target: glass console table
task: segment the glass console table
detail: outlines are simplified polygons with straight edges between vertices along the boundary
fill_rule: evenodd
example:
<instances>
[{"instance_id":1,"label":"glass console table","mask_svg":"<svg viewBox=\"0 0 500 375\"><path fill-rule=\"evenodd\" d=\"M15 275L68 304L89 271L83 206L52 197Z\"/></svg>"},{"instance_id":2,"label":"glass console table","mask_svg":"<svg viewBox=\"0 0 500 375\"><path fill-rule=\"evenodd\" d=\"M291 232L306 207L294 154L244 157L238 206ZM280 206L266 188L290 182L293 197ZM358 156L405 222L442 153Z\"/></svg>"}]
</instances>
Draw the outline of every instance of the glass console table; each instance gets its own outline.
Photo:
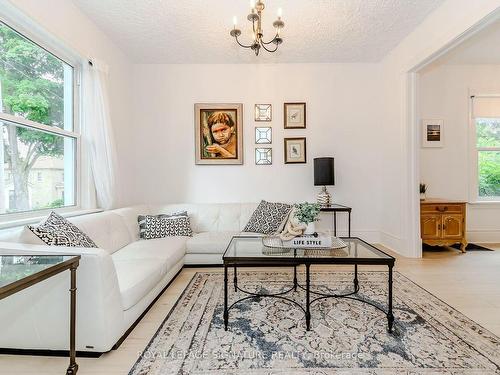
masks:
<instances>
[{"instance_id":1,"label":"glass console table","mask_svg":"<svg viewBox=\"0 0 500 375\"><path fill-rule=\"evenodd\" d=\"M71 375L77 374L78 366L76 362L75 336L76 316L76 272L81 256L78 255L0 255L0 300L60 273L66 270L70 270L70 348L69 352L70 356L70 362L66 374Z\"/></svg>"}]
</instances>

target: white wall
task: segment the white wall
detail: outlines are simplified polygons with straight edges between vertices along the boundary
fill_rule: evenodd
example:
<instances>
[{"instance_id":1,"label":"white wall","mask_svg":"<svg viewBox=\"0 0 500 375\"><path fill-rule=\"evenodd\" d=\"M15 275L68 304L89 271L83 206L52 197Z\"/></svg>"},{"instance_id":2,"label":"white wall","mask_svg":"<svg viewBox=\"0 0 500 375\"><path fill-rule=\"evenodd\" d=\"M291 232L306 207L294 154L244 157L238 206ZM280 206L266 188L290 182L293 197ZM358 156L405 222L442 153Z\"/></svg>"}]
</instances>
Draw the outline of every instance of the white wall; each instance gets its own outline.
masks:
<instances>
[{"instance_id":1,"label":"white wall","mask_svg":"<svg viewBox=\"0 0 500 375\"><path fill-rule=\"evenodd\" d=\"M83 59L92 57L104 61L109 67L109 87L110 109L116 140L118 156L127 153L131 142L129 129L131 125L131 109L132 95L130 77L132 66L124 53L92 22L69 0L12 0L8 1L0 0L0 6L13 6L30 18L66 47L76 53ZM118 171L118 182L120 186L124 185L122 172L127 166L121 166ZM123 193L118 198L119 204L124 202Z\"/></svg>"},{"instance_id":2,"label":"white wall","mask_svg":"<svg viewBox=\"0 0 500 375\"><path fill-rule=\"evenodd\" d=\"M381 233L381 242L404 255L419 256L418 201L417 131L411 125L410 96L407 72L453 42L500 6L500 0L448 0L431 14L378 65L175 65L138 65L130 75L130 66L123 55L71 2L63 0L14 0L15 5L82 54L101 58L111 66L111 104L117 138L122 186L127 190L122 201L127 204L140 201L179 200L206 201L243 201L265 199L296 200L314 199L316 191L312 185L312 157L332 154L336 159L338 185L332 189L336 200L354 206L354 230ZM243 102L245 106L245 165L241 167L194 166L193 102ZM274 164L268 167L253 166L253 122L250 116L255 102L271 102L274 107ZM309 127L306 131L283 131L281 103L288 100L305 100L308 104ZM308 162L306 166L283 166L282 159L284 134L308 136ZM219 189L221 183L228 188Z\"/></svg>"},{"instance_id":3,"label":"white wall","mask_svg":"<svg viewBox=\"0 0 500 375\"><path fill-rule=\"evenodd\" d=\"M419 80L419 93L420 119L435 118L444 119L444 136L445 144L443 148L421 148L420 153L420 170L421 180L428 185L427 196L468 201L468 189L469 185L468 166L470 162L468 149L469 107L469 90L483 90L500 92L500 65L434 65L421 72ZM468 204L467 230L469 242L500 242L500 204Z\"/></svg>"},{"instance_id":4,"label":"white wall","mask_svg":"<svg viewBox=\"0 0 500 375\"><path fill-rule=\"evenodd\" d=\"M351 205L353 209L353 229L377 241L379 214L377 210L378 184L379 133L380 123L378 113L380 102L378 65L368 64L314 64L252 65L236 64L232 65L138 65L134 67L133 90L137 94L134 106L134 149L125 163L130 167L130 179L127 188L131 202L161 202L166 200L174 202L254 202L263 199L275 201L314 201L319 190L313 186L313 157L335 156L336 186L330 188L336 202ZM194 103L211 103L238 102L244 103L244 166L197 166L194 162ZM273 121L269 124L273 130L273 166L256 166L254 160L254 127L267 125L253 121L253 111L255 103L271 103L273 107ZM283 102L303 101L307 103L307 128L303 130L283 130ZM307 140L307 165L284 165L283 137L305 136ZM329 219L325 218L325 224L331 225Z\"/></svg>"}]
</instances>

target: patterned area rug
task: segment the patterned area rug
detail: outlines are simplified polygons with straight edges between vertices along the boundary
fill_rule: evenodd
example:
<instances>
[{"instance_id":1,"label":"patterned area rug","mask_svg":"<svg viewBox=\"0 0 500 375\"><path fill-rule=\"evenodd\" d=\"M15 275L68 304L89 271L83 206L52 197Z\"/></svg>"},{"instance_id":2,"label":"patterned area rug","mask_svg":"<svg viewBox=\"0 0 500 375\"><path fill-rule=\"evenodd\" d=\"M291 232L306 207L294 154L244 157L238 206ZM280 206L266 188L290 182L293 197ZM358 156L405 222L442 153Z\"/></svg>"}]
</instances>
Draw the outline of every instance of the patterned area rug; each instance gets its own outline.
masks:
<instances>
[{"instance_id":1,"label":"patterned area rug","mask_svg":"<svg viewBox=\"0 0 500 375\"><path fill-rule=\"evenodd\" d=\"M289 302L274 298L249 299L236 305L230 312L228 332L223 329L223 276L220 272L197 273L128 375L205 374L243 374L247 375L276 374L409 374L455 374L500 374L500 339L397 272L394 273L394 312L396 319L393 334L388 333L386 317L382 312L364 303L347 299L321 299L312 306L311 331L306 331L303 311ZM291 286L292 274L285 272L254 272L240 271L238 275L239 285L250 291L273 292L286 290ZM385 306L387 299L387 272L359 272L360 296ZM323 272L313 272L311 283L318 290L344 291L352 288L353 273L347 272ZM306 294L301 289L291 294L294 300L303 303ZM236 293L230 288L229 303L245 296L240 292Z\"/></svg>"}]
</instances>

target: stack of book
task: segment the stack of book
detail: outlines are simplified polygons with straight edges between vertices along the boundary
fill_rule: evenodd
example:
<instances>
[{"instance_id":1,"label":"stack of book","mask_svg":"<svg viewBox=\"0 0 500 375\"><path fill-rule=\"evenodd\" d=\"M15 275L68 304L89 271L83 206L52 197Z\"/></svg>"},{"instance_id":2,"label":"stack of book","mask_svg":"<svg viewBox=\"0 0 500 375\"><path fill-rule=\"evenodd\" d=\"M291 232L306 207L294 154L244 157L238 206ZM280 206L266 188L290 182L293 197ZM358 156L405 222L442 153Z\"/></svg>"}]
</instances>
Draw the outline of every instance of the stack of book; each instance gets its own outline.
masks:
<instances>
[{"instance_id":1,"label":"stack of book","mask_svg":"<svg viewBox=\"0 0 500 375\"><path fill-rule=\"evenodd\" d=\"M315 235L304 235L298 236L292 239L287 241L283 241L283 246L291 248L332 248L332 239L331 235L327 235L326 233L318 233Z\"/></svg>"}]
</instances>

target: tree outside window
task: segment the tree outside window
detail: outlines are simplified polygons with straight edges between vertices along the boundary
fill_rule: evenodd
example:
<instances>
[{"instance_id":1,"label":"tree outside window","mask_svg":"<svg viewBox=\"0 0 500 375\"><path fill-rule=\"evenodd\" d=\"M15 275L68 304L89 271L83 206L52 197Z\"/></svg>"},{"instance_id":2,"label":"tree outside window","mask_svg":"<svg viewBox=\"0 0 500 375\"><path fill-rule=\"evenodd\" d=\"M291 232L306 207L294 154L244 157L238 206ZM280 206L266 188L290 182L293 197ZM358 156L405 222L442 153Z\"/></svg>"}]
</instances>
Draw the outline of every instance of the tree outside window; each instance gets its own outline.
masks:
<instances>
[{"instance_id":1,"label":"tree outside window","mask_svg":"<svg viewBox=\"0 0 500 375\"><path fill-rule=\"evenodd\" d=\"M76 138L73 127L73 68L68 64L3 23L0 23L0 167L0 213L16 212L47 208L56 208L75 204L74 169ZM66 180L60 181L61 171L67 176ZM66 193L61 200L61 191Z\"/></svg>"},{"instance_id":2,"label":"tree outside window","mask_svg":"<svg viewBox=\"0 0 500 375\"><path fill-rule=\"evenodd\" d=\"M491 198L500 197L500 118L476 118L476 144L478 155L478 193L480 198Z\"/></svg>"}]
</instances>

